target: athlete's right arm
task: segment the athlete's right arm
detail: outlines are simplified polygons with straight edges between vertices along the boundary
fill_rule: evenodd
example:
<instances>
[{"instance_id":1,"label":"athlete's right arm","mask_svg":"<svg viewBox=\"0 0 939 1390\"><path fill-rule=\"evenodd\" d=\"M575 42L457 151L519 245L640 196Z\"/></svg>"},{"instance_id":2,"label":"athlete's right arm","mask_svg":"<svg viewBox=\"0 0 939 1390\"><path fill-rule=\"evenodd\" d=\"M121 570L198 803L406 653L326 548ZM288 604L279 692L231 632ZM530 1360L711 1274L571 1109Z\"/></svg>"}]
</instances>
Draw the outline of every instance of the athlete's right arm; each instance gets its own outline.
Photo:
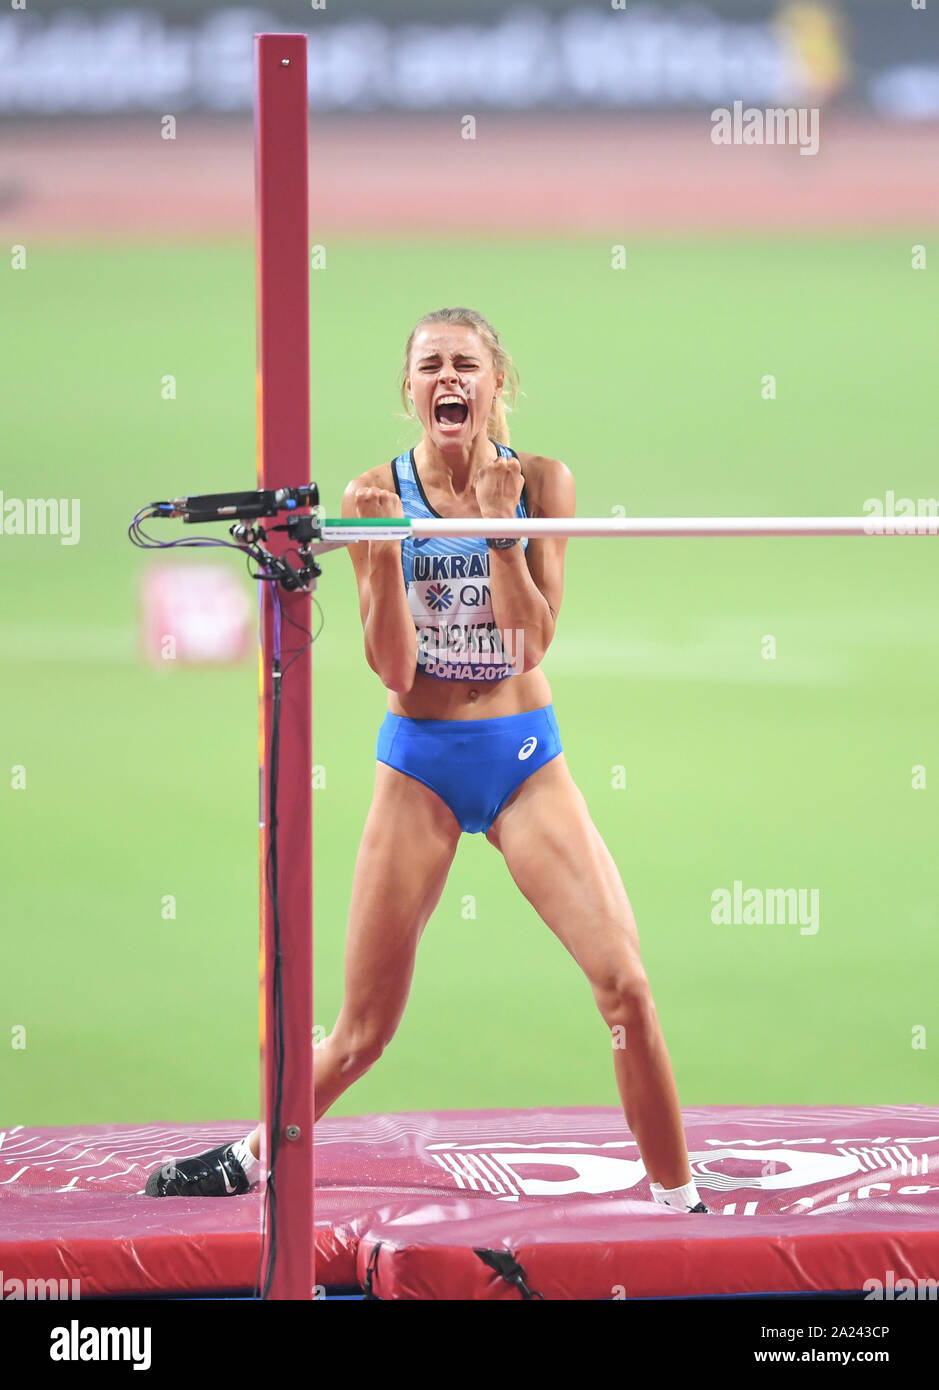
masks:
<instances>
[{"instance_id":1,"label":"athlete's right arm","mask_svg":"<svg viewBox=\"0 0 939 1390\"><path fill-rule=\"evenodd\" d=\"M367 662L388 689L400 694L408 692L413 687L417 666L417 632L408 605L401 560L400 541L369 541L352 543L348 547L356 575ZM345 517L404 517L398 494L367 483L365 475L350 482L343 495L341 515Z\"/></svg>"}]
</instances>

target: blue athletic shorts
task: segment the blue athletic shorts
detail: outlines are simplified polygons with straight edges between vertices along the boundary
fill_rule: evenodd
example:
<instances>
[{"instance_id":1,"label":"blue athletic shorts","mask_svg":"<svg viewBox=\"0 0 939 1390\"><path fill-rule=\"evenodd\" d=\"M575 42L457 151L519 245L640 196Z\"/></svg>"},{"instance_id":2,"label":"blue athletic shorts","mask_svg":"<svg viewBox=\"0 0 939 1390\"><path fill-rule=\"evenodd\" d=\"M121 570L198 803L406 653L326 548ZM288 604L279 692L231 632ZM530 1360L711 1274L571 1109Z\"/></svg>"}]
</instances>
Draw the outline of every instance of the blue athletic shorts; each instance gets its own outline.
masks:
<instances>
[{"instance_id":1,"label":"blue athletic shorts","mask_svg":"<svg viewBox=\"0 0 939 1390\"><path fill-rule=\"evenodd\" d=\"M486 833L510 796L531 774L562 752L559 730L552 704L540 709L506 717L452 721L406 718L387 712L377 737L377 760L424 783L440 796L450 808L464 832Z\"/></svg>"}]
</instances>

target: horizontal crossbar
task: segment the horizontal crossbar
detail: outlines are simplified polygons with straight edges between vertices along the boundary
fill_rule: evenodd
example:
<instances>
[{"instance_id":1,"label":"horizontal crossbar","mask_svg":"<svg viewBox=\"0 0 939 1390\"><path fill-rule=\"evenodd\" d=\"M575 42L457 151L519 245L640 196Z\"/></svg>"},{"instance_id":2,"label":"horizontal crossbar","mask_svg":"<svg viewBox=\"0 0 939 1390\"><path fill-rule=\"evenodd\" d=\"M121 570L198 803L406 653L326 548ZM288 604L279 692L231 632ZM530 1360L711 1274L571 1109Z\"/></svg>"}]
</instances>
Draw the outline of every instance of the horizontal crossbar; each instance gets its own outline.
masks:
<instances>
[{"instance_id":1,"label":"horizontal crossbar","mask_svg":"<svg viewBox=\"0 0 939 1390\"><path fill-rule=\"evenodd\" d=\"M510 519L454 518L401 519L395 518L324 519L319 527L322 542L337 544L382 539L399 541L414 537L504 538L667 537L706 538L715 537L939 535L939 517L697 517L675 518L514 518Z\"/></svg>"}]
</instances>

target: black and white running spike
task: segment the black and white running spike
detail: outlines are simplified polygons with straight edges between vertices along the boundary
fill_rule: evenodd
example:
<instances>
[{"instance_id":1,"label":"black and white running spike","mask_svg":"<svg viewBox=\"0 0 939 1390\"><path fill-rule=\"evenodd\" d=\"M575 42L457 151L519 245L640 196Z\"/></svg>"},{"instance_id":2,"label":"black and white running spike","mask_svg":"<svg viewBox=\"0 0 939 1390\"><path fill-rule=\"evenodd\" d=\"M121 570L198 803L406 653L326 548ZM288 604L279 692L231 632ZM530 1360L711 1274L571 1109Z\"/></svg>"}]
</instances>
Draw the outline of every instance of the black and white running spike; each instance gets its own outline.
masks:
<instances>
[{"instance_id":1,"label":"black and white running spike","mask_svg":"<svg viewBox=\"0 0 939 1390\"><path fill-rule=\"evenodd\" d=\"M168 1161L149 1175L144 1192L150 1197L180 1196L184 1197L241 1195L249 1191L251 1185L240 1162L233 1154L233 1144L227 1144L191 1158Z\"/></svg>"}]
</instances>

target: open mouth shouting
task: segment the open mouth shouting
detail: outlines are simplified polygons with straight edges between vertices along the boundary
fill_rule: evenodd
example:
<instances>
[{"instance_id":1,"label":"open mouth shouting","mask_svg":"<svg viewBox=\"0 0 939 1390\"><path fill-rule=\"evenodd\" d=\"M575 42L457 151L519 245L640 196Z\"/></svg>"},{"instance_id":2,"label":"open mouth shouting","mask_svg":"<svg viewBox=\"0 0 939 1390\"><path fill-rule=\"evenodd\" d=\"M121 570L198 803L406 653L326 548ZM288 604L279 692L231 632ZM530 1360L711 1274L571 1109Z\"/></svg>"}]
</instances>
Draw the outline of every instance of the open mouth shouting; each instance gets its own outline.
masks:
<instances>
[{"instance_id":1,"label":"open mouth shouting","mask_svg":"<svg viewBox=\"0 0 939 1390\"><path fill-rule=\"evenodd\" d=\"M453 393L449 393L440 396L434 404L434 419L443 433L456 433L460 431L466 422L469 414L467 401L461 396Z\"/></svg>"}]
</instances>

